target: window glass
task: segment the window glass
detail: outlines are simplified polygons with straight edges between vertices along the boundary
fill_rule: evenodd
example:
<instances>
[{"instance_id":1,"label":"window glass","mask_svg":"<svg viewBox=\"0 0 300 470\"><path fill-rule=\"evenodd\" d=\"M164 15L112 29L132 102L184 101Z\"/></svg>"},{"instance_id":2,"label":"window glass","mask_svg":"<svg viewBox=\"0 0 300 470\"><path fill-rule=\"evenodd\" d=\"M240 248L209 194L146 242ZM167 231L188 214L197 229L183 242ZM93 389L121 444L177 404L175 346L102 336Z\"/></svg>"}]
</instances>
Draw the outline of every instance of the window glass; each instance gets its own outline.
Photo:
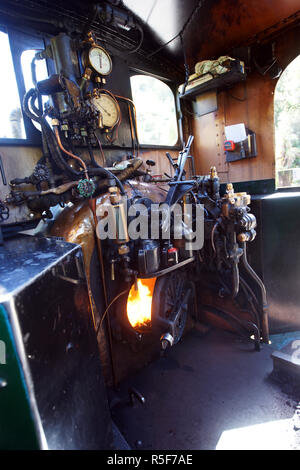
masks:
<instances>
[{"instance_id":1,"label":"window glass","mask_svg":"<svg viewBox=\"0 0 300 470\"><path fill-rule=\"evenodd\" d=\"M21 55L21 64L24 80L26 92L30 89L34 87L32 79L31 63L37 51L38 50L24 50ZM35 60L36 73L36 77L37 81L45 80L48 76L46 60ZM43 108L48 99L46 96L42 96L42 100ZM40 131L40 126L36 121L32 121L35 127Z\"/></svg>"},{"instance_id":2,"label":"window glass","mask_svg":"<svg viewBox=\"0 0 300 470\"><path fill-rule=\"evenodd\" d=\"M132 96L136 107L137 117L137 127L139 140L140 144L173 146L177 143L178 137L178 133L176 113L174 96L172 90L164 82L152 77L144 75L135 75L131 77Z\"/></svg>"},{"instance_id":3,"label":"window glass","mask_svg":"<svg viewBox=\"0 0 300 470\"><path fill-rule=\"evenodd\" d=\"M13 64L8 35L5 33L0 31L0 52L2 64L0 79L0 101L1 105L0 118L0 138L8 138L25 139L26 137L19 95Z\"/></svg>"},{"instance_id":4,"label":"window glass","mask_svg":"<svg viewBox=\"0 0 300 470\"><path fill-rule=\"evenodd\" d=\"M296 186L300 186L300 55L293 61L292 61L282 74L276 86L274 100L275 136L276 168L276 184L279 188Z\"/></svg>"}]
</instances>

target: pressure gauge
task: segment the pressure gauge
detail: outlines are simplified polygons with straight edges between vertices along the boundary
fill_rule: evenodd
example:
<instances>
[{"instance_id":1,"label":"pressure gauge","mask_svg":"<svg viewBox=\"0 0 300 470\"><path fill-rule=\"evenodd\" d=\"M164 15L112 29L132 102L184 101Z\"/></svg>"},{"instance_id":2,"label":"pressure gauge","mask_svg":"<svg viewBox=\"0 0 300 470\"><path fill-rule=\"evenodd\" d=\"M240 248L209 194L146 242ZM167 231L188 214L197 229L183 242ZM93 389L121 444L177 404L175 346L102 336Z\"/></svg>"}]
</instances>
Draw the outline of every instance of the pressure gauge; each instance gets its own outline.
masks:
<instances>
[{"instance_id":1,"label":"pressure gauge","mask_svg":"<svg viewBox=\"0 0 300 470\"><path fill-rule=\"evenodd\" d=\"M83 61L86 66L91 66L98 74L106 76L110 74L112 69L112 63L111 58L105 49L99 46L92 46L89 51L84 53L83 57Z\"/></svg>"},{"instance_id":2,"label":"pressure gauge","mask_svg":"<svg viewBox=\"0 0 300 470\"><path fill-rule=\"evenodd\" d=\"M118 122L120 118L120 114L119 107L116 101L109 94L103 93L98 93L98 95L92 98L92 102L96 109L100 112L101 120L102 127L113 128Z\"/></svg>"}]
</instances>

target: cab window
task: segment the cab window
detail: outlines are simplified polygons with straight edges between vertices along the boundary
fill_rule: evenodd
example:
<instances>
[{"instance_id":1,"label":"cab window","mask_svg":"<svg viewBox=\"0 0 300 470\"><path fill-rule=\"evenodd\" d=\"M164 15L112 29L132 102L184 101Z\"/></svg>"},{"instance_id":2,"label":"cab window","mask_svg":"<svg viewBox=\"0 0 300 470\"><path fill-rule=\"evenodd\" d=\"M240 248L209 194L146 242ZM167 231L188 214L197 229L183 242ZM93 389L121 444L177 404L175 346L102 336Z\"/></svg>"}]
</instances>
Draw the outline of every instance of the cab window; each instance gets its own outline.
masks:
<instances>
[{"instance_id":1,"label":"cab window","mask_svg":"<svg viewBox=\"0 0 300 470\"><path fill-rule=\"evenodd\" d=\"M8 34L0 30L0 51L2 63L2 72L0 75L0 104L1 102L0 120L1 124L0 129L0 138L5 139L26 139L24 124L16 78L13 63L10 47Z\"/></svg>"},{"instance_id":2,"label":"cab window","mask_svg":"<svg viewBox=\"0 0 300 470\"><path fill-rule=\"evenodd\" d=\"M283 188L300 186L300 56L299 56L291 62L282 74L276 86L274 98L275 132L276 172L276 182L278 188Z\"/></svg>"},{"instance_id":3,"label":"cab window","mask_svg":"<svg viewBox=\"0 0 300 470\"><path fill-rule=\"evenodd\" d=\"M130 80L133 100L136 106L138 135L140 144L152 146L175 146L178 139L178 128L174 95L170 87L165 83L153 77L145 75L133 75Z\"/></svg>"}]
</instances>

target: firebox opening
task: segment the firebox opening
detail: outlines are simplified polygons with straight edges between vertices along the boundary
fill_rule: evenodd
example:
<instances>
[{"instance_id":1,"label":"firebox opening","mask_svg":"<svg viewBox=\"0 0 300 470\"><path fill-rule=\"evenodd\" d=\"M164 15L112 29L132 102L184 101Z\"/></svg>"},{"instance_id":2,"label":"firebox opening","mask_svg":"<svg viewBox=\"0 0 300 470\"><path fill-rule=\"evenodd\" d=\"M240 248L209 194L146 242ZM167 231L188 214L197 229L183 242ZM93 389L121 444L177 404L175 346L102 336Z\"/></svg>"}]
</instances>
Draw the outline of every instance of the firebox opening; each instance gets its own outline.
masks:
<instances>
[{"instance_id":1,"label":"firebox opening","mask_svg":"<svg viewBox=\"0 0 300 470\"><path fill-rule=\"evenodd\" d=\"M137 279L137 285L138 289L136 290L135 284L133 284L130 290L127 301L127 316L130 324L134 329L149 327L151 326L151 318L152 300L153 294L156 278L151 278L147 279Z\"/></svg>"}]
</instances>

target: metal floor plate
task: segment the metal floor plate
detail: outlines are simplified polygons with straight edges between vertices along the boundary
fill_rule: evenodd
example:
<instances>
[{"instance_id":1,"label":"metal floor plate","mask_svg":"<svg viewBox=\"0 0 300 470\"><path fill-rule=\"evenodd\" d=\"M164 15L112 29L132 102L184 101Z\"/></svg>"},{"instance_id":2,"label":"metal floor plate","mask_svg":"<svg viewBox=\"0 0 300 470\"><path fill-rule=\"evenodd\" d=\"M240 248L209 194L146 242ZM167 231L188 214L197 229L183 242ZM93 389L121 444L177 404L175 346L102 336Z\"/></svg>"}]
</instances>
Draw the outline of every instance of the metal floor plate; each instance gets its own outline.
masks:
<instances>
[{"instance_id":1,"label":"metal floor plate","mask_svg":"<svg viewBox=\"0 0 300 470\"><path fill-rule=\"evenodd\" d=\"M300 449L300 431L294 428L293 419L300 398L290 384L280 384L272 378L272 347L264 344L260 352L254 352L253 344L247 343L230 333L223 331L211 330L204 335L193 329L178 345L168 351L168 355L152 363L137 374L121 384L120 396L126 397L129 388L134 387L145 396L146 402L143 406L137 401L133 407L128 404L114 408L112 416L131 448L159 450L228 449Z\"/></svg>"}]
</instances>

